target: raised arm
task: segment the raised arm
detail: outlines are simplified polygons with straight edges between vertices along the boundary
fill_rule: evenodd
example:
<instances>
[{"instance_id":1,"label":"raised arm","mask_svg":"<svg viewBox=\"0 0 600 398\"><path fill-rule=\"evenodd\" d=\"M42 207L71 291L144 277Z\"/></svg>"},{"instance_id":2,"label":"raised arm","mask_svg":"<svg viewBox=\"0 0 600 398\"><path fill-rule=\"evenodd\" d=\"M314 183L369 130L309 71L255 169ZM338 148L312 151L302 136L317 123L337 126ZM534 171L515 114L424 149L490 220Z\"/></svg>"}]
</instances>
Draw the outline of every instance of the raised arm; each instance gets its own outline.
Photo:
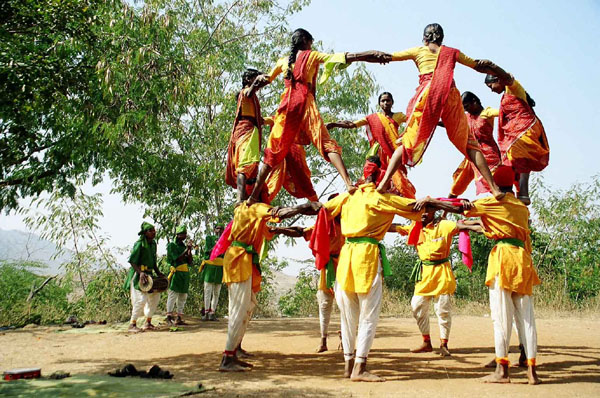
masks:
<instances>
[{"instance_id":1,"label":"raised arm","mask_svg":"<svg viewBox=\"0 0 600 398\"><path fill-rule=\"evenodd\" d=\"M476 60L476 65L474 69L481 73L494 75L499 79L502 84L510 86L515 78L499 66L491 61L486 59Z\"/></svg>"},{"instance_id":2,"label":"raised arm","mask_svg":"<svg viewBox=\"0 0 600 398\"><path fill-rule=\"evenodd\" d=\"M418 200L414 205L414 209L418 211L419 210L426 206L438 210L442 210L448 212L462 214L465 210L469 210L472 206L471 202L467 200L462 200L460 206L454 205L447 201L442 201L428 197Z\"/></svg>"},{"instance_id":3,"label":"raised arm","mask_svg":"<svg viewBox=\"0 0 600 398\"><path fill-rule=\"evenodd\" d=\"M269 227L270 232L274 234L281 234L289 237L296 238L303 237L304 235L304 227L295 226L283 227L278 227L272 226L274 227Z\"/></svg>"},{"instance_id":4,"label":"raised arm","mask_svg":"<svg viewBox=\"0 0 600 398\"><path fill-rule=\"evenodd\" d=\"M268 75L264 74L262 74L255 78L253 82L250 86L243 90L243 94L247 97L251 97L254 94L261 88L265 86L270 83L270 79Z\"/></svg>"},{"instance_id":5,"label":"raised arm","mask_svg":"<svg viewBox=\"0 0 600 398\"><path fill-rule=\"evenodd\" d=\"M459 230L465 230L472 231L478 233L483 233L483 225L480 219L475 219L477 220L459 220L457 221L457 225Z\"/></svg>"},{"instance_id":6,"label":"raised arm","mask_svg":"<svg viewBox=\"0 0 600 398\"><path fill-rule=\"evenodd\" d=\"M353 122L348 120L342 120L344 121L339 121L327 123L325 127L329 130L335 128L351 129L359 127Z\"/></svg>"}]
</instances>

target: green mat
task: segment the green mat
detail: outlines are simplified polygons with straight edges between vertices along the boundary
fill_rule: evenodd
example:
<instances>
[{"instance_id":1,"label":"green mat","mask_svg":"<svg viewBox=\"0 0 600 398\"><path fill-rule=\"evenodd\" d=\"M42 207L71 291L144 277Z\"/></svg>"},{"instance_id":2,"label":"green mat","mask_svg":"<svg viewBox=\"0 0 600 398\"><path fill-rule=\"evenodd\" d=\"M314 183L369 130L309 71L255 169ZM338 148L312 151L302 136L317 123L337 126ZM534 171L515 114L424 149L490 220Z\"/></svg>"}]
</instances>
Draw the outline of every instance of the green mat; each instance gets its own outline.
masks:
<instances>
[{"instance_id":1,"label":"green mat","mask_svg":"<svg viewBox=\"0 0 600 398\"><path fill-rule=\"evenodd\" d=\"M35 379L31 380L0 381L0 396L19 397L53 398L58 397L64 398L79 397L108 397L112 398L129 397L178 397L189 392L202 392L196 385L187 385L173 381L156 380L133 377L120 378L96 375L79 375L60 380Z\"/></svg>"}]
</instances>

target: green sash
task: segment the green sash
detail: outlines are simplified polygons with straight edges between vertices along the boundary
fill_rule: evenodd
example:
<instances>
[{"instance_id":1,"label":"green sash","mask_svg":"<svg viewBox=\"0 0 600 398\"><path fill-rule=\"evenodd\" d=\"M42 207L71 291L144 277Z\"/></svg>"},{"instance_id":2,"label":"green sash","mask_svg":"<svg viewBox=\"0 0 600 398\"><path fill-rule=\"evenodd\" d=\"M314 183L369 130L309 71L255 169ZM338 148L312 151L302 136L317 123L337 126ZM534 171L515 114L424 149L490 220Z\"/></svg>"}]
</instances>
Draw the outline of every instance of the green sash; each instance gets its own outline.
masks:
<instances>
[{"instance_id":1,"label":"green sash","mask_svg":"<svg viewBox=\"0 0 600 398\"><path fill-rule=\"evenodd\" d=\"M422 266L425 265L436 266L445 263L450 260L448 256L447 258L436 260L418 260L415 264L411 273L409 280L413 281L416 283L422 280Z\"/></svg>"},{"instance_id":2,"label":"green sash","mask_svg":"<svg viewBox=\"0 0 600 398\"><path fill-rule=\"evenodd\" d=\"M327 288L333 288L336 278L336 272L334 263L333 258L335 258L339 256L340 255L331 255L330 253L330 258L328 263L326 265L326 284Z\"/></svg>"},{"instance_id":3,"label":"green sash","mask_svg":"<svg viewBox=\"0 0 600 398\"><path fill-rule=\"evenodd\" d=\"M381 242L374 238L366 237L348 237L345 242L356 243L367 243L376 245L379 247L384 277L387 277L391 275L391 271L390 264L386 255L386 251L385 247Z\"/></svg>"},{"instance_id":4,"label":"green sash","mask_svg":"<svg viewBox=\"0 0 600 398\"><path fill-rule=\"evenodd\" d=\"M504 239L499 239L496 241L496 245L506 245L506 244L523 248L525 247L525 245L523 241L515 238L502 238Z\"/></svg>"},{"instance_id":5,"label":"green sash","mask_svg":"<svg viewBox=\"0 0 600 398\"><path fill-rule=\"evenodd\" d=\"M262 275L262 271L259 262L259 256L257 252L255 250L253 246L239 241L232 241L231 246L239 247L243 248L246 252L252 254L252 262L257 268L260 274Z\"/></svg>"}]
</instances>

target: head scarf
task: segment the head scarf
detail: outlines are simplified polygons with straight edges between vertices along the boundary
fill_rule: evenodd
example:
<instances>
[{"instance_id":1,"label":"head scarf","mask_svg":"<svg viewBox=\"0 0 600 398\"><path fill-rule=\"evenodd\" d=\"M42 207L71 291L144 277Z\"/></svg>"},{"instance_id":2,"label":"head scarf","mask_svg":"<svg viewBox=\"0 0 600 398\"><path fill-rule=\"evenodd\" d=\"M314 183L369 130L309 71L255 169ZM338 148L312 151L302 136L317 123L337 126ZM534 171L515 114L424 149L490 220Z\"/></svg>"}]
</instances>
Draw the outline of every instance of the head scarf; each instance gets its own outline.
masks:
<instances>
[{"instance_id":1,"label":"head scarf","mask_svg":"<svg viewBox=\"0 0 600 398\"><path fill-rule=\"evenodd\" d=\"M380 170L380 168L376 163L369 160L368 159L365 163L363 170L363 176L365 180L371 176L374 176L373 180L376 181L378 178Z\"/></svg>"},{"instance_id":2,"label":"head scarf","mask_svg":"<svg viewBox=\"0 0 600 398\"><path fill-rule=\"evenodd\" d=\"M511 187L515 181L515 174L511 166L501 165L495 171L493 175L494 181L499 187Z\"/></svg>"},{"instance_id":3,"label":"head scarf","mask_svg":"<svg viewBox=\"0 0 600 398\"><path fill-rule=\"evenodd\" d=\"M144 235L145 232L155 228L154 225L144 221L141 225L141 228L139 232L138 231L138 235Z\"/></svg>"},{"instance_id":4,"label":"head scarf","mask_svg":"<svg viewBox=\"0 0 600 398\"><path fill-rule=\"evenodd\" d=\"M183 225L178 226L175 231L177 235L183 233L187 233L187 229L185 225L181 224Z\"/></svg>"}]
</instances>

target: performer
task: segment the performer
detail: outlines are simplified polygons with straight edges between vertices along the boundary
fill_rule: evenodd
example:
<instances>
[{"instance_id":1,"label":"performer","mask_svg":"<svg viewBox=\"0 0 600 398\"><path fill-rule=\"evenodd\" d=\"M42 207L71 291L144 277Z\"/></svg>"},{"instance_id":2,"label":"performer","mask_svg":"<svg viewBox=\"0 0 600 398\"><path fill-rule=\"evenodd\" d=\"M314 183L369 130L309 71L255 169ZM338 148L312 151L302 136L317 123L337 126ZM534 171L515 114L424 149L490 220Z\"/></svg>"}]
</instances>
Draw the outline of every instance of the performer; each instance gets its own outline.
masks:
<instances>
[{"instance_id":1,"label":"performer","mask_svg":"<svg viewBox=\"0 0 600 398\"><path fill-rule=\"evenodd\" d=\"M186 323L182 318L185 305L188 296L190 279L189 268L193 261L191 241L186 245L185 241L187 238L187 230L185 224L176 228L176 240L167 244L167 262L170 267L170 272L168 278L170 282L169 286L167 302L167 312L166 321L168 325L185 325ZM176 305L177 307L176 318L174 311Z\"/></svg>"},{"instance_id":2,"label":"performer","mask_svg":"<svg viewBox=\"0 0 600 398\"><path fill-rule=\"evenodd\" d=\"M500 151L493 135L494 124L494 120L499 114L499 110L488 107L484 109L479 98L471 92L465 91L462 95L462 103L465 110L468 123L470 130L478 142L482 153L492 174L501 163ZM490 188L472 162L466 157L461 163L453 175L453 184L449 196L450 198L454 198L464 193L471 181L475 178L476 184L476 192L478 195L486 192L490 192Z\"/></svg>"},{"instance_id":3,"label":"performer","mask_svg":"<svg viewBox=\"0 0 600 398\"><path fill-rule=\"evenodd\" d=\"M374 182L378 179L380 162L378 158L372 157L366 161L363 174L365 181L353 194L345 193L327 202L324 207L331 218L341 214L341 225L345 243L341 251L336 275L337 281L335 294L341 317L342 343L344 351L345 367L344 376L356 381L378 382L384 379L367 371L366 367L368 354L373 341L379 317L382 294L382 278L390 274L389 266L381 240L389 229L396 214L416 221L420 219L422 212L420 202L390 194L381 194L376 191Z\"/></svg>"},{"instance_id":4,"label":"performer","mask_svg":"<svg viewBox=\"0 0 600 398\"><path fill-rule=\"evenodd\" d=\"M132 306L132 313L128 332L136 332L150 330L156 330L151 321L154 313L157 307L160 297L160 293L155 292L151 293L142 292L139 287L140 280L144 285L148 281L148 276L164 276L157 267L157 248L155 240L156 232L154 226L147 222L143 222L140 230L138 234L139 238L134 245L128 261L131 265L124 286L125 289L130 291ZM142 314L147 318L142 329L137 327L137 320Z\"/></svg>"},{"instance_id":5,"label":"performer","mask_svg":"<svg viewBox=\"0 0 600 398\"><path fill-rule=\"evenodd\" d=\"M344 242L344 238L341 231L341 218L339 215L331 220L327 237L329 240L329 257L326 265L320 272L317 294L317 299L319 307L319 317L321 340L317 353L328 351L327 343L328 331L335 298L334 293L334 287L337 267L339 260L339 255ZM312 235L315 227L305 228L303 234L306 241L313 241ZM333 194L328 197L328 201L334 198L339 194Z\"/></svg>"},{"instance_id":6,"label":"performer","mask_svg":"<svg viewBox=\"0 0 600 398\"><path fill-rule=\"evenodd\" d=\"M268 83L266 76L256 69L249 68L242 75L242 89L237 96L237 106L232 133L230 139L228 149L226 175L226 183L238 190L238 202L242 200L245 189L246 179L256 178L260 157L262 137L262 128L264 124L273 126L273 118L262 118L260 104L256 93L258 89Z\"/></svg>"},{"instance_id":7,"label":"performer","mask_svg":"<svg viewBox=\"0 0 600 398\"><path fill-rule=\"evenodd\" d=\"M380 158L383 170L388 167L389 160L398 146L397 142L399 138L399 126L406 121L406 116L401 112L391 112L394 102L392 94L388 92L384 92L379 95L378 102L382 112L372 114L353 122L348 120L329 123L326 126L328 130L338 127L341 128L358 128L366 125L367 136L371 149L368 156L376 155ZM391 193L396 193L409 198L415 198L416 189L407 177L407 172L404 165L400 165L398 169L392 176L392 184Z\"/></svg>"},{"instance_id":8,"label":"performer","mask_svg":"<svg viewBox=\"0 0 600 398\"><path fill-rule=\"evenodd\" d=\"M519 198L524 204L529 205L531 201L529 197L529 176L531 171L542 171L549 163L549 145L543 125L533 109L535 102L515 78L498 67L493 74L488 74L485 79L486 85L494 92L500 94L504 92L501 100L499 120L498 142L502 156L502 163L512 167L518 175Z\"/></svg>"},{"instance_id":9,"label":"performer","mask_svg":"<svg viewBox=\"0 0 600 398\"><path fill-rule=\"evenodd\" d=\"M489 288L491 314L494 326L495 347L497 364L495 372L483 378L483 382L496 383L510 383L508 354L513 318L519 324L518 328L524 332L521 336L527 357L529 384L540 384L536 371L537 336L532 296L533 286L541 283L532 262L530 232L528 224L529 212L526 206L513 195L512 188L515 176L511 167L503 165L497 168L494 177L497 184L506 195L499 201L491 197L478 200L472 203L472 208L465 210L464 215L468 217L480 217L483 225L483 232L486 237L497 241L489 256L486 277L486 284Z\"/></svg>"},{"instance_id":10,"label":"performer","mask_svg":"<svg viewBox=\"0 0 600 398\"><path fill-rule=\"evenodd\" d=\"M312 50L313 38L309 32L303 29L296 29L292 36L292 44L289 57L280 59L267 78L271 83L282 71L285 76L285 88L279 108L277 112L254 190L249 203L255 203L268 176L269 199L272 200L283 186L294 197L318 200L310 179L310 171L306 163L306 156L303 146L312 143L324 159L331 162L337 170L350 191L354 189L341 156L341 147L330 137L317 107L315 99L317 76L320 64L325 63L324 77L327 77L335 65L346 65L358 61L383 63L384 54L377 51L369 51L361 53L348 53L326 54Z\"/></svg>"},{"instance_id":11,"label":"performer","mask_svg":"<svg viewBox=\"0 0 600 398\"><path fill-rule=\"evenodd\" d=\"M451 297L456 289L456 282L450 261L450 251L453 237L461 230L471 230L477 227L464 224L458 224L452 221L436 217L436 210L428 207L421 217L422 227L422 236L416 246L420 261L416 265L413 273L416 282L411 304L412 311L424 340L420 346L410 350L414 353L433 352L430 335L429 312L430 301L434 300L434 307L438 320L440 332L440 356L450 356L448 344L452 320L451 315ZM415 224L404 226L393 223L390 232L397 232L403 235L409 235Z\"/></svg>"},{"instance_id":12,"label":"performer","mask_svg":"<svg viewBox=\"0 0 600 398\"><path fill-rule=\"evenodd\" d=\"M318 202L311 202L293 207L281 208L274 208L263 202L250 205L246 202L242 202L234 209L234 218L230 234L231 246L227 249L224 260L224 282L228 284L229 296L229 315L227 341L219 369L221 371L241 371L253 367L248 363L240 360L236 355L237 349L241 342L244 335L253 310L257 303L255 295L260 290L261 274L258 258L258 254L261 250L263 241L271 239L278 230L270 230L266 223L275 222L300 214L316 214L320 205Z\"/></svg>"},{"instance_id":13,"label":"performer","mask_svg":"<svg viewBox=\"0 0 600 398\"><path fill-rule=\"evenodd\" d=\"M215 229L215 235L207 235L204 248L204 259L201 266L202 279L204 282L204 311L201 319L204 321L216 321L216 310L218 305L220 292L223 280L223 255L222 255L210 261L210 255L218 239L222 234L224 229L223 225L218 224Z\"/></svg>"},{"instance_id":14,"label":"performer","mask_svg":"<svg viewBox=\"0 0 600 398\"><path fill-rule=\"evenodd\" d=\"M391 177L401 163L412 167L419 163L432 137L440 118L445 126L448 137L458 150L473 162L489 186L493 195L498 198L502 197L502 193L495 184L484 157L475 138L469 129L460 98L460 94L454 83L453 77L456 61L483 73L489 72L492 67L486 63L485 67L479 66L479 61L469 58L458 50L442 45L444 35L442 27L438 23L425 26L423 37L424 46L410 49L392 54L391 61L414 60L420 74L420 84L407 107L407 126L402 138L402 145L397 148L384 177L378 187L379 192L385 191Z\"/></svg>"}]
</instances>

